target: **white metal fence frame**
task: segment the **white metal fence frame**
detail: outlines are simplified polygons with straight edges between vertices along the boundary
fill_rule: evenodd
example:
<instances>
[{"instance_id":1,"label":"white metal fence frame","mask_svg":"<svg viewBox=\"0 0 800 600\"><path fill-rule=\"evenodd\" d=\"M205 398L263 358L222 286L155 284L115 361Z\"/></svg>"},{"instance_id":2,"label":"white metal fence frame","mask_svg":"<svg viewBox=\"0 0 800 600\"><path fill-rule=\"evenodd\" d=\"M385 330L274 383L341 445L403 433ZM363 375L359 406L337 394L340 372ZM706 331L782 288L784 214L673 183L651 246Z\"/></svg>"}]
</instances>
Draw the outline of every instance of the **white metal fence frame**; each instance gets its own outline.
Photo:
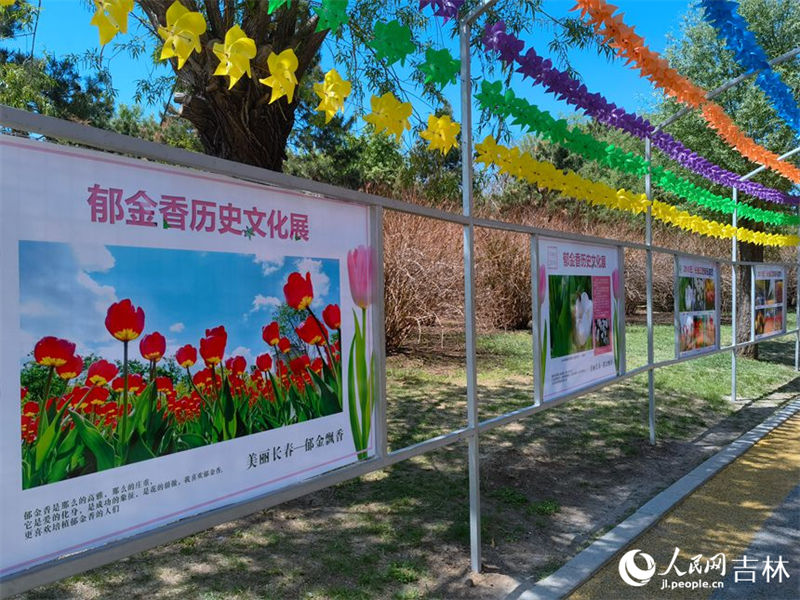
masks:
<instances>
[{"instance_id":1,"label":"white metal fence frame","mask_svg":"<svg viewBox=\"0 0 800 600\"><path fill-rule=\"evenodd\" d=\"M376 455L372 458L263 495L193 516L105 545L58 558L0 579L0 597L6 597L97 567L348 480L464 440L468 442L471 562L472 571L481 571L479 437L486 432L644 373L648 374L648 418L650 443L655 443L655 413L654 370L727 351L732 355L732 399L736 398L736 350L767 340L736 342L736 268L764 263L738 261L734 238L731 259L701 256L652 245L652 211L646 211L645 243L628 242L555 231L473 216L472 99L469 35L472 23L497 0L486 0L476 10L460 20L462 131L462 215L334 186L184 150L0 105L0 127L41 135L97 149L209 172L271 186L370 207L370 234L377 251L373 320L375 364L385 366L383 287L383 212L390 210L463 226L467 391L467 414L464 426L407 447L389 451L387 433L385 367L376 371L376 398L375 413ZM621 375L571 392L543 404L539 372L540 368L539 311L532 310L534 392L531 405L481 421L478 408L476 351L474 229L478 227L528 235L530 239L532 300L538 297L538 264L537 241L539 236L616 247L624 270L624 253L626 249L646 252L646 287L648 347L647 364L627 371L622 336ZM697 355L654 362L652 252L680 257L704 259L731 266L734 272L732 311L733 333L731 345ZM768 339L795 335L795 370L800 370L800 326ZM796 269L800 281L800 255L797 263L773 263ZM652 197L649 172L645 178L646 195ZM799 49L778 58L786 60L800 53ZM650 161L650 139L646 141L646 159ZM795 300L800 324L800 303ZM764 167L742 178L749 179ZM798 153L799 147L781 158ZM736 211L732 223L737 224Z\"/></svg>"}]
</instances>

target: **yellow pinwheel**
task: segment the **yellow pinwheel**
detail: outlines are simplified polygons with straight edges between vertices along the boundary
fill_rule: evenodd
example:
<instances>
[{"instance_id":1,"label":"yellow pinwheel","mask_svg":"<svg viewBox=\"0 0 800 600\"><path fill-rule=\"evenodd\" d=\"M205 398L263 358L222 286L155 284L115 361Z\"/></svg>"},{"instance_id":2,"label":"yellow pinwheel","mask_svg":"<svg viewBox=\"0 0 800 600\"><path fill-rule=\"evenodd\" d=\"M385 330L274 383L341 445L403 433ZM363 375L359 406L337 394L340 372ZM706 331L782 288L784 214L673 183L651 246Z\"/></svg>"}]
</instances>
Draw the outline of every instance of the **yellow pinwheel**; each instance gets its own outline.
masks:
<instances>
[{"instance_id":1,"label":"yellow pinwheel","mask_svg":"<svg viewBox=\"0 0 800 600\"><path fill-rule=\"evenodd\" d=\"M421 138L428 141L428 150L439 150L442 154L446 154L452 148L458 147L458 141L456 137L461 130L461 125L452 121L449 114L438 118L433 115L428 117L428 128L419 134Z\"/></svg>"},{"instance_id":2,"label":"yellow pinwheel","mask_svg":"<svg viewBox=\"0 0 800 600\"><path fill-rule=\"evenodd\" d=\"M412 113L412 105L408 102L403 103L396 98L392 92L388 92L380 97L374 96L371 97L371 104L372 112L362 118L367 122L372 124L377 132L386 131L400 139L405 129L410 129L409 119Z\"/></svg>"},{"instance_id":3,"label":"yellow pinwheel","mask_svg":"<svg viewBox=\"0 0 800 600\"><path fill-rule=\"evenodd\" d=\"M17 1L15 0L0 0L0 7L4 7L11 6Z\"/></svg>"},{"instance_id":4,"label":"yellow pinwheel","mask_svg":"<svg viewBox=\"0 0 800 600\"><path fill-rule=\"evenodd\" d=\"M202 49L199 36L205 33L207 26L202 13L190 11L177 0L166 11L166 27L158 27L158 34L165 41L159 60L165 60L174 57L178 57L178 69L182 68L188 58L193 51L200 53Z\"/></svg>"},{"instance_id":5,"label":"yellow pinwheel","mask_svg":"<svg viewBox=\"0 0 800 600\"><path fill-rule=\"evenodd\" d=\"M221 76L228 75L230 79L229 88L230 90L244 74L251 76L250 60L256 56L257 50L254 40L248 37L238 25L234 25L225 35L224 44L216 43L213 47L213 52L221 62L213 74Z\"/></svg>"},{"instance_id":6,"label":"yellow pinwheel","mask_svg":"<svg viewBox=\"0 0 800 600\"><path fill-rule=\"evenodd\" d=\"M296 72L298 67L298 60L292 48L285 50L279 54L271 52L268 58L268 66L270 73L269 77L259 79L259 82L272 88L270 104L282 97L286 96L288 104L293 101L294 92L298 81L296 76Z\"/></svg>"},{"instance_id":7,"label":"yellow pinwheel","mask_svg":"<svg viewBox=\"0 0 800 600\"><path fill-rule=\"evenodd\" d=\"M332 69L325 74L324 82L320 83L315 83L313 87L314 91L321 101L315 110L326 113L326 124L330 121L338 110L344 111L344 100L351 92L351 82L343 80L335 69Z\"/></svg>"},{"instance_id":8,"label":"yellow pinwheel","mask_svg":"<svg viewBox=\"0 0 800 600\"><path fill-rule=\"evenodd\" d=\"M127 33L127 28L128 14L133 10L134 4L133 0L94 0L96 11L90 22L90 24L98 27L100 42L101 46L106 44L113 39L118 32Z\"/></svg>"}]
</instances>

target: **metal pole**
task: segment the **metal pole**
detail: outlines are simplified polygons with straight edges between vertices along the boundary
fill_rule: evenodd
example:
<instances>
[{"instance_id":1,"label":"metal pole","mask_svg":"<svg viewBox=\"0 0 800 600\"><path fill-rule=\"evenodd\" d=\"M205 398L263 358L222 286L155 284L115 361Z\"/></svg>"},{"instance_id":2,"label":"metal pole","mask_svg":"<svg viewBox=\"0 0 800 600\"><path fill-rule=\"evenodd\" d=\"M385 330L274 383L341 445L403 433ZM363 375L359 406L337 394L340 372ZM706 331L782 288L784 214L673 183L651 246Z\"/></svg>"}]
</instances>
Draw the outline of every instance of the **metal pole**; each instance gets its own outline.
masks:
<instances>
[{"instance_id":1,"label":"metal pole","mask_svg":"<svg viewBox=\"0 0 800 600\"><path fill-rule=\"evenodd\" d=\"M480 474L478 424L475 322L474 242L473 205L472 122L471 100L472 102L470 52L470 23L464 20L459 25L461 69L462 165L462 202L463 214L470 220L464 226L464 270L467 390L467 425L471 432L468 443L468 468L469 480L471 567L473 572L481 572L481 555Z\"/></svg>"},{"instance_id":2,"label":"metal pole","mask_svg":"<svg viewBox=\"0 0 800 600\"><path fill-rule=\"evenodd\" d=\"M535 235L530 237L531 280L532 302L532 337L533 355L534 395L534 405L541 405L543 397L543 379L544 373L541 372L541 353L546 352L546 348L542 348L541 343L540 331L541 327L540 318L541 303L538 296L545 291L540 289L539 274L538 247L538 239Z\"/></svg>"},{"instance_id":3,"label":"metal pole","mask_svg":"<svg viewBox=\"0 0 800 600\"><path fill-rule=\"evenodd\" d=\"M654 361L653 316L653 279L652 242L652 205L648 204L646 215L646 222L645 243L647 247L646 252L646 298L647 306L646 310L647 344L648 367L652 366ZM649 437L651 445L655 445L656 441L655 419L654 370L650 368L648 372L648 411ZM648 201L652 201L651 176L650 162L651 158L651 141L649 135L645 140L645 157L648 167L645 177L645 191Z\"/></svg>"},{"instance_id":4,"label":"metal pole","mask_svg":"<svg viewBox=\"0 0 800 600\"><path fill-rule=\"evenodd\" d=\"M732 293L731 316L732 343L731 358L731 401L735 402L737 399L737 362L735 345L737 340L737 267L736 262L738 258L737 236L734 232L732 239L732 248L731 252L732 262L731 266L732 272ZM732 199L734 203L734 211L732 217L732 227L738 228L738 191L735 186L732 190Z\"/></svg>"},{"instance_id":5,"label":"metal pole","mask_svg":"<svg viewBox=\"0 0 800 600\"><path fill-rule=\"evenodd\" d=\"M384 306L384 250L383 227L383 208L375 205L371 210L371 238L370 242L376 259L375 268L375 278L373 282L372 327L373 334L370 338L374 345L372 352L375 359L374 364L377 368L373 367L374 387L373 394L377 401L375 405L375 432L376 456L383 458L388 455L386 404L386 385L385 370L386 358L385 335Z\"/></svg>"}]
</instances>

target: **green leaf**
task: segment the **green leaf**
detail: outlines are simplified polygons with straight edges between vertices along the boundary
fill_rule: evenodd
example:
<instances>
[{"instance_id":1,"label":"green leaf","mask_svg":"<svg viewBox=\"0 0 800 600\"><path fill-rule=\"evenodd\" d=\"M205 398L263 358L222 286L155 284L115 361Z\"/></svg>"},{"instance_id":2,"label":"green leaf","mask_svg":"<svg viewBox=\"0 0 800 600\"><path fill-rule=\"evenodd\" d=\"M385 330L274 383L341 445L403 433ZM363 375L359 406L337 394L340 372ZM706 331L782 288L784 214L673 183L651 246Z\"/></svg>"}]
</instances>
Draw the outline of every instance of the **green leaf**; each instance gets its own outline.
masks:
<instances>
[{"instance_id":1,"label":"green leaf","mask_svg":"<svg viewBox=\"0 0 800 600\"><path fill-rule=\"evenodd\" d=\"M131 438L129 450L127 454L127 464L148 460L156 457L157 456L148 446L146 442L142 439L140 434L137 431Z\"/></svg>"},{"instance_id":2,"label":"green leaf","mask_svg":"<svg viewBox=\"0 0 800 600\"><path fill-rule=\"evenodd\" d=\"M320 391L321 409L321 414L318 416L326 416L342 412L341 399L335 390L330 387L317 373L310 370L309 371L313 380L317 385Z\"/></svg>"},{"instance_id":3,"label":"green leaf","mask_svg":"<svg viewBox=\"0 0 800 600\"><path fill-rule=\"evenodd\" d=\"M58 420L55 420L49 424L42 434L42 435L38 437L36 442L35 463L35 470L40 469L45 460L49 456L56 438Z\"/></svg>"},{"instance_id":4,"label":"green leaf","mask_svg":"<svg viewBox=\"0 0 800 600\"><path fill-rule=\"evenodd\" d=\"M185 433L178 436L177 443L178 447L184 450L193 449L207 445L206 441L201 435L193 433Z\"/></svg>"},{"instance_id":5,"label":"green leaf","mask_svg":"<svg viewBox=\"0 0 800 600\"><path fill-rule=\"evenodd\" d=\"M356 401L355 381L354 354L356 341L355 338L351 344L349 353L348 384L348 411L355 448L358 451L363 449L361 445L360 427L358 420ZM354 321L355 319L355 311L354 313Z\"/></svg>"},{"instance_id":6,"label":"green leaf","mask_svg":"<svg viewBox=\"0 0 800 600\"><path fill-rule=\"evenodd\" d=\"M150 382L133 403L134 407L134 412L133 417L134 425L131 429L137 429L140 434L145 432L148 427L148 423L155 404L157 392L155 382Z\"/></svg>"},{"instance_id":7,"label":"green leaf","mask_svg":"<svg viewBox=\"0 0 800 600\"><path fill-rule=\"evenodd\" d=\"M90 452L94 455L97 465L98 471L114 468L115 464L115 453L113 448L102 436L95 426L86 420L76 412L72 412L71 415L78 435Z\"/></svg>"}]
</instances>

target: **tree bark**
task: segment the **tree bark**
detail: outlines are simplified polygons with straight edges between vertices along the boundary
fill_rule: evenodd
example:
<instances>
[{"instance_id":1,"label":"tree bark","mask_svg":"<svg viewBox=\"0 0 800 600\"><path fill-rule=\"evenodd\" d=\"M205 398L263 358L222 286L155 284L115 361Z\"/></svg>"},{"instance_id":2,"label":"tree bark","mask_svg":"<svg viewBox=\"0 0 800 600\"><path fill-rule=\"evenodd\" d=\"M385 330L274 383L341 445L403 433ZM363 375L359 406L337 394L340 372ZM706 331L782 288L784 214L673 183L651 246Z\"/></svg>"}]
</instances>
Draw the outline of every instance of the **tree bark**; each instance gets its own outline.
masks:
<instances>
[{"instance_id":1,"label":"tree bark","mask_svg":"<svg viewBox=\"0 0 800 600\"><path fill-rule=\"evenodd\" d=\"M270 104L271 89L257 81L269 75L267 59L271 52L279 53L291 47L298 58L297 81L301 80L313 62L328 31L315 31L319 19L309 14L307 7L301 8L299 2L293 2L288 9L280 9L270 16L266 0L245 10L241 22L242 29L254 40L258 49L257 56L251 61L252 77L244 76L229 90L229 77L212 75L220 62L213 52L214 44L223 42L227 30L234 24L236 11L234 3L228 0L221 4L218 0L203 3L208 30L201 38L203 45L202 53L193 52L179 71L176 58L170 59L176 77L182 105L179 114L194 125L206 153L218 157L278 171L282 170L287 141L294 125L298 93L290 104L285 96ZM172 0L138 0L150 20L154 37L158 27L166 22L165 13ZM195 0L188 0L189 10L200 10Z\"/></svg>"},{"instance_id":2,"label":"tree bark","mask_svg":"<svg viewBox=\"0 0 800 600\"><path fill-rule=\"evenodd\" d=\"M751 274L752 268L748 266L738 266L737 271L737 343L750 341L751 329ZM763 262L764 256L764 247L747 243L738 243L738 249L739 261ZM740 349L736 352L740 356L758 359L758 345L754 344Z\"/></svg>"}]
</instances>

